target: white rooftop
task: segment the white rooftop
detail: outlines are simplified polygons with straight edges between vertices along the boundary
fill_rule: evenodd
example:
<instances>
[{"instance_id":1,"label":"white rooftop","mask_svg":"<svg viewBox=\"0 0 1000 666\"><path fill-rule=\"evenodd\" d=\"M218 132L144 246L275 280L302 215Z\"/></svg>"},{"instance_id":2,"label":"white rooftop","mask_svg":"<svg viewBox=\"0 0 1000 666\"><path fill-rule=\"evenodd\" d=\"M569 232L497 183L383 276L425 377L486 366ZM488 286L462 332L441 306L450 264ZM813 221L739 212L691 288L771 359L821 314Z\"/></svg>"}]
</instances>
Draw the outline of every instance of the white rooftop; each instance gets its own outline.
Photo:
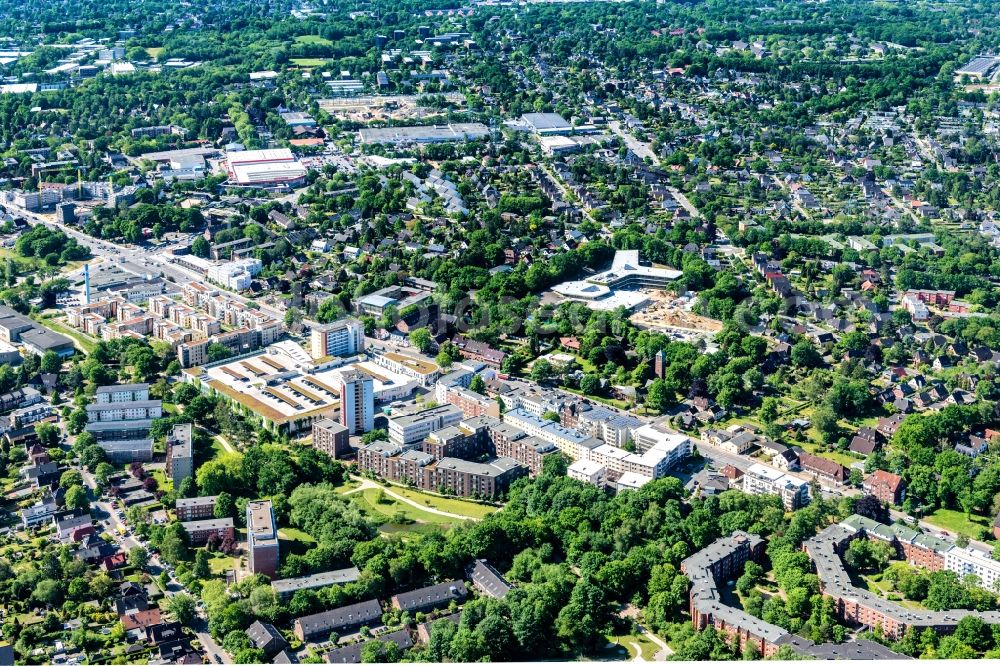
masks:
<instances>
[{"instance_id":1,"label":"white rooftop","mask_svg":"<svg viewBox=\"0 0 1000 666\"><path fill-rule=\"evenodd\" d=\"M605 466L593 461L581 459L574 462L568 466L567 471L568 474L578 474L583 476L590 477L598 473L603 470Z\"/></svg>"},{"instance_id":2,"label":"white rooftop","mask_svg":"<svg viewBox=\"0 0 1000 666\"><path fill-rule=\"evenodd\" d=\"M616 483L619 489L638 489L653 479L649 477L632 472L626 472L620 476Z\"/></svg>"}]
</instances>

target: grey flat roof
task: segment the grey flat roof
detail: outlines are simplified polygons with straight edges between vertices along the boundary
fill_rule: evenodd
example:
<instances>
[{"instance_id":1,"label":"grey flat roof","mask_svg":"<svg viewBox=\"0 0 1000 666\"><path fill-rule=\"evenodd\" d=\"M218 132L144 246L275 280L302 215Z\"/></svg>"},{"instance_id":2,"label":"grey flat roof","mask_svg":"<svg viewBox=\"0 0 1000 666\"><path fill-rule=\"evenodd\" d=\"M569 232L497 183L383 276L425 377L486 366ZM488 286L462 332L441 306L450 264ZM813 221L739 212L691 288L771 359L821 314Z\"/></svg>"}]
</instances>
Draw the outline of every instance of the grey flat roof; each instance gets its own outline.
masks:
<instances>
[{"instance_id":1,"label":"grey flat roof","mask_svg":"<svg viewBox=\"0 0 1000 666\"><path fill-rule=\"evenodd\" d=\"M484 476L497 477L510 470L522 465L515 460L507 457L497 458L487 463L481 463L463 460L458 458L445 457L439 460L436 467L439 469L451 469L462 472Z\"/></svg>"},{"instance_id":2,"label":"grey flat roof","mask_svg":"<svg viewBox=\"0 0 1000 666\"><path fill-rule=\"evenodd\" d=\"M216 503L218 496L214 495L212 496L205 496L189 498L178 498L176 501L176 507L178 508L210 505Z\"/></svg>"},{"instance_id":3,"label":"grey flat roof","mask_svg":"<svg viewBox=\"0 0 1000 666\"><path fill-rule=\"evenodd\" d=\"M462 581L449 580L438 584L412 591L398 594L393 597L400 609L405 610L413 609L417 610L437 605L445 605L452 599L462 600L467 596L467 591Z\"/></svg>"},{"instance_id":4,"label":"grey flat roof","mask_svg":"<svg viewBox=\"0 0 1000 666\"><path fill-rule=\"evenodd\" d=\"M153 419L138 419L134 420L101 421L88 423L84 429L88 432L98 432L120 430L128 430L147 429L151 427Z\"/></svg>"},{"instance_id":5,"label":"grey flat roof","mask_svg":"<svg viewBox=\"0 0 1000 666\"><path fill-rule=\"evenodd\" d=\"M272 589L279 595L292 593L301 589L310 589L337 584L341 584L357 581L361 572L355 567L319 573L308 576L272 581Z\"/></svg>"},{"instance_id":6,"label":"grey flat roof","mask_svg":"<svg viewBox=\"0 0 1000 666\"><path fill-rule=\"evenodd\" d=\"M318 427L322 429L329 430L335 432L345 431L347 430L346 426L331 418L324 418L318 420L313 423L313 427Z\"/></svg>"},{"instance_id":7,"label":"grey flat roof","mask_svg":"<svg viewBox=\"0 0 1000 666\"><path fill-rule=\"evenodd\" d=\"M21 340L37 348L46 350L58 348L59 347L72 346L72 340L66 336L43 328L36 328L21 333Z\"/></svg>"},{"instance_id":8,"label":"grey flat roof","mask_svg":"<svg viewBox=\"0 0 1000 666\"><path fill-rule=\"evenodd\" d=\"M527 113L522 116L523 120L529 123L537 130L567 129L572 127L559 113Z\"/></svg>"},{"instance_id":9,"label":"grey flat roof","mask_svg":"<svg viewBox=\"0 0 1000 666\"><path fill-rule=\"evenodd\" d=\"M133 384L111 385L98 387L95 393L101 394L102 393L112 393L122 391L132 391L149 390L149 383L135 383Z\"/></svg>"},{"instance_id":10,"label":"grey flat roof","mask_svg":"<svg viewBox=\"0 0 1000 666\"><path fill-rule=\"evenodd\" d=\"M156 407L162 407L162 400L146 400L144 401L120 402L96 403L86 405L86 411L91 412L112 411L125 408L134 409L146 409Z\"/></svg>"},{"instance_id":11,"label":"grey flat roof","mask_svg":"<svg viewBox=\"0 0 1000 666\"><path fill-rule=\"evenodd\" d=\"M359 130L359 137L362 143L392 143L415 142L454 141L482 138L489 134L489 129L482 123L455 123L450 125L376 128L368 128Z\"/></svg>"},{"instance_id":12,"label":"grey flat roof","mask_svg":"<svg viewBox=\"0 0 1000 666\"><path fill-rule=\"evenodd\" d=\"M397 417L391 417L391 421L403 427L427 420L435 419L446 414L448 415L461 414L461 410L457 407L450 405L442 405L414 413L401 415Z\"/></svg>"},{"instance_id":13,"label":"grey flat roof","mask_svg":"<svg viewBox=\"0 0 1000 666\"><path fill-rule=\"evenodd\" d=\"M181 525L187 532L214 529L214 530L232 528L234 525L232 517L226 518L215 518L203 520L182 522Z\"/></svg>"}]
</instances>

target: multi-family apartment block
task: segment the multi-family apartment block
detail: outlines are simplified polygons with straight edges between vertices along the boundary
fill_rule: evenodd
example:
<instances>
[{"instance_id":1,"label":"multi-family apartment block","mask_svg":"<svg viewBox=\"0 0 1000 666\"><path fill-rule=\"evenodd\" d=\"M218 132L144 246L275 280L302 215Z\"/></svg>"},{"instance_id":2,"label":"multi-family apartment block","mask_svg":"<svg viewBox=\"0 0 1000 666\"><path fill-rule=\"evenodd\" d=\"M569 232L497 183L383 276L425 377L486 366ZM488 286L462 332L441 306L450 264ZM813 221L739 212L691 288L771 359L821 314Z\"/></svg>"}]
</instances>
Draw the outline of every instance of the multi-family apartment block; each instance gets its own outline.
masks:
<instances>
[{"instance_id":1,"label":"multi-family apartment block","mask_svg":"<svg viewBox=\"0 0 1000 666\"><path fill-rule=\"evenodd\" d=\"M166 471L172 480L175 489L179 488L184 479L192 477L194 473L193 437L193 425L189 423L181 423L174 426L166 441Z\"/></svg>"},{"instance_id":2,"label":"multi-family apartment block","mask_svg":"<svg viewBox=\"0 0 1000 666\"><path fill-rule=\"evenodd\" d=\"M450 405L444 405L420 411L416 413L390 416L388 432L390 441L400 446L407 447L418 445L432 432L448 426L457 424L463 417L462 412L457 408Z\"/></svg>"},{"instance_id":3,"label":"multi-family apartment block","mask_svg":"<svg viewBox=\"0 0 1000 666\"><path fill-rule=\"evenodd\" d=\"M335 459L341 458L352 451L349 442L349 432L347 427L332 419L326 418L315 421L312 425L313 446L318 450Z\"/></svg>"},{"instance_id":4,"label":"multi-family apartment block","mask_svg":"<svg viewBox=\"0 0 1000 666\"><path fill-rule=\"evenodd\" d=\"M175 511L178 521L185 522L210 518L214 516L214 510L219 496L206 496L190 498L177 498L175 506Z\"/></svg>"},{"instance_id":5,"label":"multi-family apartment block","mask_svg":"<svg viewBox=\"0 0 1000 666\"><path fill-rule=\"evenodd\" d=\"M260 573L273 578L277 570L279 559L279 544L277 528L271 500L248 502L246 509L248 568L252 574Z\"/></svg>"},{"instance_id":6,"label":"multi-family apartment block","mask_svg":"<svg viewBox=\"0 0 1000 666\"><path fill-rule=\"evenodd\" d=\"M749 466L742 479L744 492L752 495L771 494L779 496L786 510L791 511L806 505L809 499L807 482L772 468L759 464L754 464Z\"/></svg>"},{"instance_id":7,"label":"multi-family apartment block","mask_svg":"<svg viewBox=\"0 0 1000 666\"><path fill-rule=\"evenodd\" d=\"M412 484L419 488L426 490L450 492L463 497L475 496L492 497L504 493L513 481L527 473L528 469L511 458L497 458L485 463L472 462L455 458L443 458L436 460L431 454L383 441L370 444L358 450L358 466L386 479Z\"/></svg>"},{"instance_id":8,"label":"multi-family apartment block","mask_svg":"<svg viewBox=\"0 0 1000 666\"><path fill-rule=\"evenodd\" d=\"M342 357L352 356L363 352L365 347L364 338L364 325L356 319L346 318L329 324L314 324L311 329L310 340L310 351L313 359L322 359L333 356Z\"/></svg>"},{"instance_id":9,"label":"multi-family apartment block","mask_svg":"<svg viewBox=\"0 0 1000 666\"><path fill-rule=\"evenodd\" d=\"M153 420L162 417L162 402L158 400L149 400L149 384L131 384L99 387L95 395L95 403L87 406L88 422L84 430L93 434L112 462L119 463L135 461L148 461L152 459L152 440L149 435Z\"/></svg>"}]
</instances>

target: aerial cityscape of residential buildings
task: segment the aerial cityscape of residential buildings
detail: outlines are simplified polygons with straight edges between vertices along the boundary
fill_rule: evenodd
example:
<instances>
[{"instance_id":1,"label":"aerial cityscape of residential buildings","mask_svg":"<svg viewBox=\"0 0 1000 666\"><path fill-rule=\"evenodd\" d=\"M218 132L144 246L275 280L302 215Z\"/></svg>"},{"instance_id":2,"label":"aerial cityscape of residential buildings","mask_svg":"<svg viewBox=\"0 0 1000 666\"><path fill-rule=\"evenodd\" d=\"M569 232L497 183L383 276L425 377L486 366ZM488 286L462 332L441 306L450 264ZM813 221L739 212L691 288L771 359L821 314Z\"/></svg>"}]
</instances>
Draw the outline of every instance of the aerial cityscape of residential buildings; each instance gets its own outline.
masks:
<instances>
[{"instance_id":1,"label":"aerial cityscape of residential buildings","mask_svg":"<svg viewBox=\"0 0 1000 666\"><path fill-rule=\"evenodd\" d=\"M405 663L794 660L996 659L1000 644L1000 3L732 0L728 2L370 0L345 6L308 0L66 3L0 0L0 630L0 664Z\"/></svg>"}]
</instances>

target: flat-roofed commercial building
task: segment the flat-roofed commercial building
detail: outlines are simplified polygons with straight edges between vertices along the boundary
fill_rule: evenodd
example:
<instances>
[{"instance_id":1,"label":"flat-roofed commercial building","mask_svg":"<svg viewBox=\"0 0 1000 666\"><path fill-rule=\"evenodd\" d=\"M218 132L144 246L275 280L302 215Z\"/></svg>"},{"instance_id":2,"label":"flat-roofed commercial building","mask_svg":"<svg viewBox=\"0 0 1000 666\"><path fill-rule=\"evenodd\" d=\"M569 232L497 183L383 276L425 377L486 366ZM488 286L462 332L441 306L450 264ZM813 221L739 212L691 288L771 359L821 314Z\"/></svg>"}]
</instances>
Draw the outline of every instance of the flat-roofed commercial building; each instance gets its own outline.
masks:
<instances>
[{"instance_id":1,"label":"flat-roofed commercial building","mask_svg":"<svg viewBox=\"0 0 1000 666\"><path fill-rule=\"evenodd\" d=\"M238 185L247 186L292 185L304 182L307 171L288 149L268 149L232 152L227 153L227 163L231 181Z\"/></svg>"},{"instance_id":2,"label":"flat-roofed commercial building","mask_svg":"<svg viewBox=\"0 0 1000 666\"><path fill-rule=\"evenodd\" d=\"M583 280L571 281L558 284L552 288L554 292L571 300L583 302L593 309L608 310L623 306L630 310L640 308L648 302L648 297L634 290L643 289L668 289L683 274L679 270L654 266L640 262L638 250L620 251L616 252L611 268Z\"/></svg>"},{"instance_id":3,"label":"flat-roofed commercial building","mask_svg":"<svg viewBox=\"0 0 1000 666\"><path fill-rule=\"evenodd\" d=\"M454 123L446 125L439 125L381 128L368 128L359 130L358 140L363 144L390 144L394 145L438 143L445 142L475 140L484 138L489 136L489 129L486 125L479 123Z\"/></svg>"},{"instance_id":4,"label":"flat-roofed commercial building","mask_svg":"<svg viewBox=\"0 0 1000 666\"><path fill-rule=\"evenodd\" d=\"M253 354L248 354L216 364L183 369L184 380L227 400L248 419L274 432L294 434L310 430L316 420L335 417L341 405L341 374L356 371L371 379L373 402L388 402L406 398L415 390L416 384L411 378L397 374L368 361L357 361L345 364L343 359L314 360L298 343L285 339Z\"/></svg>"},{"instance_id":5,"label":"flat-roofed commercial building","mask_svg":"<svg viewBox=\"0 0 1000 666\"><path fill-rule=\"evenodd\" d=\"M548 113L526 113L521 116L521 121L525 123L530 129L540 136L550 136L568 134L573 131L573 126L559 114L550 112Z\"/></svg>"},{"instance_id":6,"label":"flat-roofed commercial building","mask_svg":"<svg viewBox=\"0 0 1000 666\"><path fill-rule=\"evenodd\" d=\"M401 353L386 352L374 356L375 363L396 373L408 376L417 381L421 386L428 387L432 386L440 377L440 367L429 359Z\"/></svg>"}]
</instances>

